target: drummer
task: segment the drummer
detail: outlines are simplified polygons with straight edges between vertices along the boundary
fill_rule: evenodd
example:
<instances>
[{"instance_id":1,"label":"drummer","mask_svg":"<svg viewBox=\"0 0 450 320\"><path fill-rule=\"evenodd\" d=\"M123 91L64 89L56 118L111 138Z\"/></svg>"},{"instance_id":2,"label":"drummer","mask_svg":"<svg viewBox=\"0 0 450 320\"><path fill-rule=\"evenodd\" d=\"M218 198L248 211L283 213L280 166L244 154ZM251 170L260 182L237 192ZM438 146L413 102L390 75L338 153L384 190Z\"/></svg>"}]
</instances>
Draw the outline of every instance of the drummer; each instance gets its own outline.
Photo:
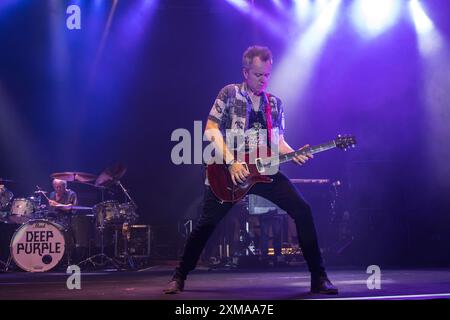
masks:
<instances>
[{"instance_id":1,"label":"drummer","mask_svg":"<svg viewBox=\"0 0 450 320\"><path fill-rule=\"evenodd\" d=\"M72 206L76 206L78 201L77 199L77 195L74 191L67 188L67 181L64 180L54 179L53 184L54 191L50 193L49 197L49 201L50 211L55 218L60 222L66 226L70 225L71 216L72 212Z\"/></svg>"}]
</instances>

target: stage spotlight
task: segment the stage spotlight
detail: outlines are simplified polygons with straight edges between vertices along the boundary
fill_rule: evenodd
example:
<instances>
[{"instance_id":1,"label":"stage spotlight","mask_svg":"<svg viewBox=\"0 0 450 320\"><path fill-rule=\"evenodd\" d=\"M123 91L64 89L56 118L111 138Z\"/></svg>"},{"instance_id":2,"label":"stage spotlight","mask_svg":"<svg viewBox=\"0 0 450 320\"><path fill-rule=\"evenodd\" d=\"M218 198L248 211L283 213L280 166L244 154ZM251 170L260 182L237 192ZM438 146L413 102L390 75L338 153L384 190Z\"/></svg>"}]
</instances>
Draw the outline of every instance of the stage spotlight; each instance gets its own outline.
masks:
<instances>
[{"instance_id":1,"label":"stage spotlight","mask_svg":"<svg viewBox=\"0 0 450 320\"><path fill-rule=\"evenodd\" d=\"M272 0L272 2L274 5L278 10L282 10L284 9L284 5L282 4L281 0Z\"/></svg>"},{"instance_id":2,"label":"stage spotlight","mask_svg":"<svg viewBox=\"0 0 450 320\"><path fill-rule=\"evenodd\" d=\"M249 3L245 0L225 0L240 11L245 13L249 13L250 11L250 7Z\"/></svg>"},{"instance_id":3,"label":"stage spotlight","mask_svg":"<svg viewBox=\"0 0 450 320\"><path fill-rule=\"evenodd\" d=\"M433 23L426 13L422 6L421 2L416 0L409 1L409 10L415 26L416 31L418 36L418 40L419 50L422 56L428 56L434 53L439 51L443 44L443 40L441 34L434 27Z\"/></svg>"},{"instance_id":4,"label":"stage spotlight","mask_svg":"<svg viewBox=\"0 0 450 320\"><path fill-rule=\"evenodd\" d=\"M251 4L247 1L243 0L225 0L227 2L239 11L247 15L256 23L262 27L266 29L275 35L281 38L286 37L286 30L280 20L273 17L254 4L249 5Z\"/></svg>"},{"instance_id":5,"label":"stage spotlight","mask_svg":"<svg viewBox=\"0 0 450 320\"><path fill-rule=\"evenodd\" d=\"M434 27L433 23L427 15L423 9L422 5L421 4L418 0L411 0L409 3L409 9L413 19L417 33L422 34L429 33Z\"/></svg>"},{"instance_id":6,"label":"stage spotlight","mask_svg":"<svg viewBox=\"0 0 450 320\"><path fill-rule=\"evenodd\" d=\"M341 0L331 0L322 12L308 28L305 32L300 33L298 36L291 40L292 44L274 70L270 90L277 93L282 96L286 106L293 108L301 103L302 98L307 85L315 68L323 47L328 37L333 30L338 14Z\"/></svg>"},{"instance_id":7,"label":"stage spotlight","mask_svg":"<svg viewBox=\"0 0 450 320\"><path fill-rule=\"evenodd\" d=\"M401 4L398 0L356 0L353 4L351 11L352 20L359 33L364 37L369 38L377 36L382 33L395 23L400 12Z\"/></svg>"},{"instance_id":8,"label":"stage spotlight","mask_svg":"<svg viewBox=\"0 0 450 320\"><path fill-rule=\"evenodd\" d=\"M315 14L316 16L320 14L321 13L323 9L325 9L330 2L330 0L317 0L315 1L314 2L314 8Z\"/></svg>"},{"instance_id":9,"label":"stage spotlight","mask_svg":"<svg viewBox=\"0 0 450 320\"><path fill-rule=\"evenodd\" d=\"M309 0L295 0L294 6L295 10L295 13L297 17L302 23L310 16L311 8L311 1Z\"/></svg>"}]
</instances>

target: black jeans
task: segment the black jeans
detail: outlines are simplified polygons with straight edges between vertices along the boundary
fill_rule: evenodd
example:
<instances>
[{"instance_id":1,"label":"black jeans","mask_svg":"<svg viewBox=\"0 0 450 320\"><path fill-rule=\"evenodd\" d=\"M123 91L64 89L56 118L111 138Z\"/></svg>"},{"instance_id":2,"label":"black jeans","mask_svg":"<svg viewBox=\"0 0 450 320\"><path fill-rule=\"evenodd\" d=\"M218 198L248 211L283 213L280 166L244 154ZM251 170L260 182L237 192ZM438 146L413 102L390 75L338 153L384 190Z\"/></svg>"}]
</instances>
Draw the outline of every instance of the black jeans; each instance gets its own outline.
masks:
<instances>
[{"instance_id":1,"label":"black jeans","mask_svg":"<svg viewBox=\"0 0 450 320\"><path fill-rule=\"evenodd\" d=\"M310 206L304 200L294 186L285 175L279 172L272 177L274 182L268 183L260 183L253 186L249 193L261 196L271 201L289 214L295 221L300 248L301 248L309 270L312 274L319 275L325 274L321 253L319 247L314 223ZM202 214L196 226L190 235L186 243L180 263L176 270L174 277L185 279L190 271L196 267L198 260L205 245L217 225L234 204L229 202L221 203L208 186L205 191Z\"/></svg>"}]
</instances>

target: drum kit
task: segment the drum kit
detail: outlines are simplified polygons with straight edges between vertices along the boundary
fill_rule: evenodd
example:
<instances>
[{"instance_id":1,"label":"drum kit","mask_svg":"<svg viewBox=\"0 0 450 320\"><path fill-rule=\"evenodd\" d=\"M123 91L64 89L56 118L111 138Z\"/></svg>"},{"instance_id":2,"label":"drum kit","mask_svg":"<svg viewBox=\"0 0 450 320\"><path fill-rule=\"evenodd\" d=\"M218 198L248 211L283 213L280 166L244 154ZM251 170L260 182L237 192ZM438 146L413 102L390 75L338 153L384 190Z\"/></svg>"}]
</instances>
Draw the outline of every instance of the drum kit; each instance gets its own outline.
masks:
<instances>
[{"instance_id":1,"label":"drum kit","mask_svg":"<svg viewBox=\"0 0 450 320\"><path fill-rule=\"evenodd\" d=\"M72 214L58 215L59 205L51 206L42 200L50 201L46 191L37 186L32 196L25 198L15 198L12 192L4 186L15 181L0 178L0 225L14 231L11 237L7 236L9 244L9 255L6 262L1 260L4 256L0 256L0 266L5 271L10 270L14 264L21 269L28 272L45 272L60 266L73 264L77 262L80 267L90 263L94 267L103 267L109 264L118 269L123 269L124 264L114 258L109 257L105 252L106 243L117 247L118 235L126 237L124 230L128 230L128 226L134 224L139 218L136 204L120 181L126 171L125 167L119 164L106 169L98 176L81 172L70 172L54 173L49 177L56 179L93 186L102 191L102 201L92 207L86 206L66 205L64 209ZM103 191L112 190L114 186L119 187L128 200L124 203L114 200L103 201ZM91 252L93 243L95 247L93 256L87 257ZM1 253L5 248L0 248ZM69 216L69 220L63 218ZM79 249L83 249L81 255Z\"/></svg>"}]
</instances>

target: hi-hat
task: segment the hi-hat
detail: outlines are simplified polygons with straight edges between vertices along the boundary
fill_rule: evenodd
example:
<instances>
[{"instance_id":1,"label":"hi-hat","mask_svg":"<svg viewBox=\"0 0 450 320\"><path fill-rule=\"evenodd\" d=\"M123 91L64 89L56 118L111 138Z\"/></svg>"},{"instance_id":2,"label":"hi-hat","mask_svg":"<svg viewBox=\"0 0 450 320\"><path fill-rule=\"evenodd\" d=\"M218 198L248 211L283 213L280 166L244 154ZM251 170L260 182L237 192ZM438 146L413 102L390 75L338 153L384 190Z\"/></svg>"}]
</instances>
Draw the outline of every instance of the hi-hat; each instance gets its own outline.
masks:
<instances>
[{"instance_id":1,"label":"hi-hat","mask_svg":"<svg viewBox=\"0 0 450 320\"><path fill-rule=\"evenodd\" d=\"M93 174L81 172L63 172L59 173L54 173L50 175L51 178L56 179L63 180L71 182L79 182L84 183L91 182L96 180L97 176Z\"/></svg>"}]
</instances>

